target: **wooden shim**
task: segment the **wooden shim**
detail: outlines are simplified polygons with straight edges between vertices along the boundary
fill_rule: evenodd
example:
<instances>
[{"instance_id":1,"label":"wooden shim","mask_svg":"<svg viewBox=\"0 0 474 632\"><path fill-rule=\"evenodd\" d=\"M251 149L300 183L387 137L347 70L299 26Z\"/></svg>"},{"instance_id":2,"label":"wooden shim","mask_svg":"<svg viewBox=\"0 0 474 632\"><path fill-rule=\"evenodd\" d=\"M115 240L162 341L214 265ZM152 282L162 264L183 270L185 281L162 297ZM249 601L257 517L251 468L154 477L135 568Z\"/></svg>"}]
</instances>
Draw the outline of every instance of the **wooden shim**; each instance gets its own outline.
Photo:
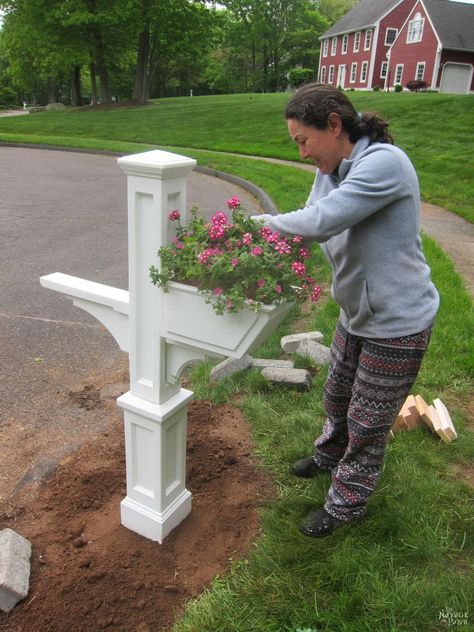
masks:
<instances>
[{"instance_id":1,"label":"wooden shim","mask_svg":"<svg viewBox=\"0 0 474 632\"><path fill-rule=\"evenodd\" d=\"M431 431L435 432L433 421L429 413L430 413L429 408L430 408L426 402L420 395L416 395L415 398L416 405L421 419L424 423Z\"/></svg>"},{"instance_id":2,"label":"wooden shim","mask_svg":"<svg viewBox=\"0 0 474 632\"><path fill-rule=\"evenodd\" d=\"M448 435L443 431L442 423L437 411L433 405L429 405L428 408L428 413L433 423L433 429L436 434L446 443L450 442Z\"/></svg>"},{"instance_id":3,"label":"wooden shim","mask_svg":"<svg viewBox=\"0 0 474 632\"><path fill-rule=\"evenodd\" d=\"M448 441L451 441L457 438L457 434L450 416L448 411L446 407L442 401L438 398L436 398L433 403L435 409L438 415L440 421L440 425L442 433L448 438Z\"/></svg>"},{"instance_id":4,"label":"wooden shim","mask_svg":"<svg viewBox=\"0 0 474 632\"><path fill-rule=\"evenodd\" d=\"M419 424L421 422L420 415L417 408L415 399L413 395L409 395L406 399L399 413L399 417L402 417L406 425L406 429L411 430L415 429Z\"/></svg>"}]
</instances>

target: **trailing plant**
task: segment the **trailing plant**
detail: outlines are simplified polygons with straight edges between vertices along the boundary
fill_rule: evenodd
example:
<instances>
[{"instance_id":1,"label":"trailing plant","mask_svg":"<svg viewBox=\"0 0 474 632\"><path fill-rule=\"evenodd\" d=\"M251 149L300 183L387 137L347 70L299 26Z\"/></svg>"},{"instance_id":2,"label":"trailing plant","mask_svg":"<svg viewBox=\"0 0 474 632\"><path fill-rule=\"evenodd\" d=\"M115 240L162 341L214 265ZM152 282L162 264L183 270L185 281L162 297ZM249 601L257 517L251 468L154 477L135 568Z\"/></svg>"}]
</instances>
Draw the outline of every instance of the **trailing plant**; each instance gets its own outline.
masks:
<instances>
[{"instance_id":1,"label":"trailing plant","mask_svg":"<svg viewBox=\"0 0 474 632\"><path fill-rule=\"evenodd\" d=\"M175 234L171 243L159 249L160 267L150 266L151 281L165 291L169 289L170 280L196 286L217 313L236 312L246 306L258 312L262 305L277 304L284 302L302 301L309 297L313 302L318 301L321 291L315 280L308 274L306 261L312 255L300 236L285 237L264 227L262 223L247 216L241 206L239 198L235 196L226 202L231 212L231 217L222 211L215 213L210 222L198 216L196 207L191 210L191 221L185 227L181 223L181 216L178 210L170 211L169 220L176 223Z\"/></svg>"}]
</instances>

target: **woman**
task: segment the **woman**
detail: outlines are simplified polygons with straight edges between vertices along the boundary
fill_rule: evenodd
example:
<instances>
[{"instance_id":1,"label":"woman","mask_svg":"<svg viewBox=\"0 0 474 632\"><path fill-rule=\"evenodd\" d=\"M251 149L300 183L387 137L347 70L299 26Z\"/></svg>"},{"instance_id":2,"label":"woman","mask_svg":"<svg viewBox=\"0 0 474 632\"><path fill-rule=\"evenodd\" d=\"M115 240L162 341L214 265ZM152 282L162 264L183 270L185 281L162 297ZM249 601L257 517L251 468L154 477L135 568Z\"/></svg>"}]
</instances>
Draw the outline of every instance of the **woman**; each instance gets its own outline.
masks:
<instances>
[{"instance_id":1,"label":"woman","mask_svg":"<svg viewBox=\"0 0 474 632\"><path fill-rule=\"evenodd\" d=\"M288 235L302 235L306 240L319 242L332 269L332 296L340 307L340 316L331 347L331 360L324 392L324 401L327 417L321 436L316 439L314 454L295 463L290 470L297 476L312 477L324 471L332 471L332 482L323 507L311 512L299 529L307 536L324 537L345 524L365 517L368 497L376 486L382 469L384 453L390 429L417 376L439 304L439 298L423 254L420 236L420 197L417 176L407 156L393 144L386 122L373 113L358 113L343 93L329 85L309 84L298 90L288 104L285 113L290 135L298 145L301 159L312 159L317 168L315 182L304 208L286 214L259 216L270 229Z\"/></svg>"}]
</instances>

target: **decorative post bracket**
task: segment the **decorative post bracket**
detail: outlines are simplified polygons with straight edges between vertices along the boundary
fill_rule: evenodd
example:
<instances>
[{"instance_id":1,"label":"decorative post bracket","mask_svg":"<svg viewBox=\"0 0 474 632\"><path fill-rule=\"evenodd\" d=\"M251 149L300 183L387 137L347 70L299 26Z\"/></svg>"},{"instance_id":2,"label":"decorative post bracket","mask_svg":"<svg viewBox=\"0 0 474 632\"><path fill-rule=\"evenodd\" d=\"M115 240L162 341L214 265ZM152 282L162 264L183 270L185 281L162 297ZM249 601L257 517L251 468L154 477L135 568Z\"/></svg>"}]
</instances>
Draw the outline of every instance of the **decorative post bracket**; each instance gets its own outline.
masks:
<instances>
[{"instance_id":1,"label":"decorative post bracket","mask_svg":"<svg viewBox=\"0 0 474 632\"><path fill-rule=\"evenodd\" d=\"M185 486L187 406L194 393L180 386L179 377L182 370L189 362L211 356L240 357L265 339L285 316L292 305L265 306L259 314L248 310L218 317L194 288L174 282L168 294L154 286L149 279L149 266L156 263L156 255L160 247L169 243L173 235L173 223L168 220L169 211L178 210L186 224L186 179L197 162L189 158L159 150L118 158L118 165L127 175L128 205L129 292L60 273L40 277L40 282L44 287L64 293L77 305L97 318L110 332L121 348L129 354L130 390L116 400L124 412L127 494L121 503L121 521L124 526L150 539L161 543L168 533L188 515L191 509L191 494Z\"/></svg>"}]
</instances>

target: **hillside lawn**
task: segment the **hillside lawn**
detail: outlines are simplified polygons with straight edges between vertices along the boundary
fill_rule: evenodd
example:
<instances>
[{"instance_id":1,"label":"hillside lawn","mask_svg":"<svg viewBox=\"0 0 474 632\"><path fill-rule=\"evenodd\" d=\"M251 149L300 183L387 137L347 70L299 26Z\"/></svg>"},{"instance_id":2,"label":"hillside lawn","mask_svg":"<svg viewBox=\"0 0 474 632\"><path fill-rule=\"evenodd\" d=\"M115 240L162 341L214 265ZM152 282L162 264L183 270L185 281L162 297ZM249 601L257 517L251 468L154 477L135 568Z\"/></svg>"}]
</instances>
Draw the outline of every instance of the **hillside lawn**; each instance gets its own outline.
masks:
<instances>
[{"instance_id":1,"label":"hillside lawn","mask_svg":"<svg viewBox=\"0 0 474 632\"><path fill-rule=\"evenodd\" d=\"M325 417L321 396L326 370L309 365L307 359L297 357L297 365L314 371L313 387L306 393L270 386L255 370L231 377L210 388L208 362L198 366L191 377L195 396L217 404L232 401L242 409L250 425L261 466L272 472L278 493L262 510L262 530L247 558L233 561L228 576L216 578L207 591L188 605L185 615L175 625L174 632L439 632L446 627L441 615L449 611L468 618L463 630L474 629L473 597L474 593L473 566L474 532L472 502L474 442L473 437L474 313L472 302L450 260L430 238L423 236L425 252L441 297L441 306L424 364L413 390L430 402L437 396L447 405L459 434L458 440L448 445L422 428L398 434L390 443L379 487L370 499L368 518L359 525L342 529L326 539L315 540L302 536L296 527L309 510L322 504L329 482L328 476L308 481L297 480L288 474L288 464L310 453L313 439L320 431ZM215 152L235 152L294 159L297 151L287 136L281 113L288 95L239 95L161 100L142 109L70 110L0 120L0 140L101 148L128 153L164 146L197 158L201 164L235 173L260 185L283 210L297 207L304 201L312 180L311 174L294 168ZM360 109L376 109L391 120L398 144L408 151L420 174L424 199L472 218L473 168L464 148L473 146L473 98L426 94L349 93ZM325 290L322 301L301 311L298 307L258 352L259 357L280 357L280 336L295 331L320 330L329 345L339 310L328 295L329 271L318 247L314 248L314 269Z\"/></svg>"}]
</instances>

